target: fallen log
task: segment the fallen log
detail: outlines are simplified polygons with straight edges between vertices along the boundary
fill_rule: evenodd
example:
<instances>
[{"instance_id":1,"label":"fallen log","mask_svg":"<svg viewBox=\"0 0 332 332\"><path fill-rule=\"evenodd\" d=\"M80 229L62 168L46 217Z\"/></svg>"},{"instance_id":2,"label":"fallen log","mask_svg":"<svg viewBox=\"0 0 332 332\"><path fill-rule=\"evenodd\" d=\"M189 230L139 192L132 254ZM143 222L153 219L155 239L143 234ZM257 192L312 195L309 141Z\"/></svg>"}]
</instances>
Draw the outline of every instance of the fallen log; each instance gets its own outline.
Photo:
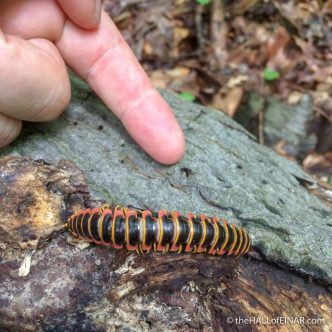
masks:
<instances>
[{"instance_id":1,"label":"fallen log","mask_svg":"<svg viewBox=\"0 0 332 332\"><path fill-rule=\"evenodd\" d=\"M132 142L118 121L83 83L73 78L73 100L63 115L56 122L41 124L26 124L20 139L1 151L0 170L0 328L7 330L87 330L91 331L120 330L240 330L250 325L253 330L268 331L272 324L280 326L285 325L288 330L331 328L331 289L332 271L331 234L332 218L331 209L311 193L309 187L317 185L314 180L302 171L298 166L257 143L253 136L222 113L180 100L170 93L164 94L172 106L184 129L187 141L187 152L182 161L171 167L162 166L153 161ZM199 254L155 254L143 255L82 242L70 237L64 226L69 215L80 208L100 205L103 201L156 210L163 209L219 215L246 228L253 239L253 249L248 257L217 257Z\"/></svg>"}]
</instances>

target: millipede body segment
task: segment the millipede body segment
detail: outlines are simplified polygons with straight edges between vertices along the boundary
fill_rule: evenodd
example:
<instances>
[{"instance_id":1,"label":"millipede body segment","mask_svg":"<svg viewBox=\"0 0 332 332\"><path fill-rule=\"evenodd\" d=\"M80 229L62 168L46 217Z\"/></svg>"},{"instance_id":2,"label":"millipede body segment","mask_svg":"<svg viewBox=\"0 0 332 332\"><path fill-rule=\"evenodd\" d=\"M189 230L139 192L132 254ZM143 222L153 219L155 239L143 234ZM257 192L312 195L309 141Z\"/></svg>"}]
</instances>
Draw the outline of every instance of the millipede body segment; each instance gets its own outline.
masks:
<instances>
[{"instance_id":1,"label":"millipede body segment","mask_svg":"<svg viewBox=\"0 0 332 332\"><path fill-rule=\"evenodd\" d=\"M81 210L69 217L67 225L69 230L73 235L97 244L109 245L115 248L121 248L125 247L129 250L135 250L139 252L160 251L165 252L169 251L202 253L206 252L213 255L244 255L249 251L251 243L248 233L241 227L233 224L229 224L226 220L215 217L211 218L202 214L198 216L190 213L184 216L177 212L169 212L162 210L157 212L117 206L113 207L107 205L99 208Z\"/></svg>"}]
</instances>

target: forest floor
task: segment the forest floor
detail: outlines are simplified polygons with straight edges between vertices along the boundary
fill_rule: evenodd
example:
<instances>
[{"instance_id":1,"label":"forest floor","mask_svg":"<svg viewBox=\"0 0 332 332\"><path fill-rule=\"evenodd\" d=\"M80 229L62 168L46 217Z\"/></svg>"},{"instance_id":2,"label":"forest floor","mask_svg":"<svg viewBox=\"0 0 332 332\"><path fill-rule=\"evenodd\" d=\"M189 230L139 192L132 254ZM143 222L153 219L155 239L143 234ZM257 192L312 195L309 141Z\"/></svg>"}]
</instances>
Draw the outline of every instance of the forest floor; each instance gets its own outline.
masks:
<instances>
[{"instance_id":1,"label":"forest floor","mask_svg":"<svg viewBox=\"0 0 332 332\"><path fill-rule=\"evenodd\" d=\"M246 0L227 1L217 0L178 0L174 1L154 0L130 0L114 1L104 0L104 7L113 19L157 88L168 88L185 99L196 102L224 112L242 124L255 135L260 143L271 147L278 153L298 162L303 168L329 187L332 182L332 1L310 0L306 1Z\"/></svg>"}]
</instances>

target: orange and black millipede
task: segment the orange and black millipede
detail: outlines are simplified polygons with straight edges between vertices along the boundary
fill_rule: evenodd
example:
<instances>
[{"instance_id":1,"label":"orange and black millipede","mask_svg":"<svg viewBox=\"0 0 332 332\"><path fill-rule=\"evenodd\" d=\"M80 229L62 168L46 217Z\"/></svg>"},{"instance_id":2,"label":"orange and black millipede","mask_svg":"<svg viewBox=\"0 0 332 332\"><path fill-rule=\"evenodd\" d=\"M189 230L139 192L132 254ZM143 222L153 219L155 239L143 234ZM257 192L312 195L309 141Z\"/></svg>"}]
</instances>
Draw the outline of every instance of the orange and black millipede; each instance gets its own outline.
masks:
<instances>
[{"instance_id":1,"label":"orange and black millipede","mask_svg":"<svg viewBox=\"0 0 332 332\"><path fill-rule=\"evenodd\" d=\"M107 205L98 208L81 210L69 217L67 225L69 230L73 235L97 244L109 245L115 248L121 248L125 247L129 250L135 250L139 252L160 251L165 252L169 251L202 253L206 252L213 255L244 255L249 251L251 243L249 235L242 227L228 223L225 219L220 220L216 217L210 218L202 214L198 216L190 213L183 217L179 212L158 211L154 213L150 211L118 206L114 207Z\"/></svg>"}]
</instances>

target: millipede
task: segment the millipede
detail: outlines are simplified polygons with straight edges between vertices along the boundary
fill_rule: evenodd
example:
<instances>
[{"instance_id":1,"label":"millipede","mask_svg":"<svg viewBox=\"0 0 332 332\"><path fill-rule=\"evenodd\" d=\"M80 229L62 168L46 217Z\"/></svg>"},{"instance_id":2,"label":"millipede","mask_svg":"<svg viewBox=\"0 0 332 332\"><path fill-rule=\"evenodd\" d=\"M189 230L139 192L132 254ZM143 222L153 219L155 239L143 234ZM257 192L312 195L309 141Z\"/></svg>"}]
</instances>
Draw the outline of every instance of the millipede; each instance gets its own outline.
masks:
<instances>
[{"instance_id":1,"label":"millipede","mask_svg":"<svg viewBox=\"0 0 332 332\"><path fill-rule=\"evenodd\" d=\"M151 250L162 252L179 252L207 253L213 255L244 255L250 250L251 240L246 230L236 224L229 224L226 220L215 217L210 218L203 214L197 215L190 213L183 215L176 211L171 212L164 210L155 212L128 207L104 205L100 207L81 210L69 217L67 224L68 230L75 236L93 243L111 246L119 250L124 247L128 250L135 250L140 253L147 253Z\"/></svg>"}]
</instances>

